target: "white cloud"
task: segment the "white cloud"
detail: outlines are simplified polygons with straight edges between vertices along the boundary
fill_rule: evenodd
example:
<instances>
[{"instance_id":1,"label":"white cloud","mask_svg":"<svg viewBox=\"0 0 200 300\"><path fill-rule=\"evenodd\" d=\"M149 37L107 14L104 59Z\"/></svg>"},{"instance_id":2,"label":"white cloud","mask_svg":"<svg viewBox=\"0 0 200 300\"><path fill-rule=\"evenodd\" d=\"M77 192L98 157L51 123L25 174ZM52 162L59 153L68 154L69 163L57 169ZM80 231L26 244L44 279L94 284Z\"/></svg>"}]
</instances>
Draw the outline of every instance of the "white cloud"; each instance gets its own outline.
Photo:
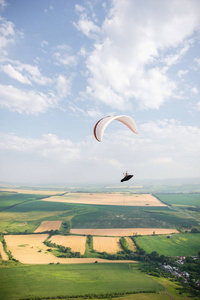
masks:
<instances>
[{"instance_id":1,"label":"white cloud","mask_svg":"<svg viewBox=\"0 0 200 300\"><path fill-rule=\"evenodd\" d=\"M48 96L43 93L32 90L27 91L18 89L10 85L9 86L3 85L0 84L0 106L19 113L32 114L36 114L45 112L49 107L53 107L57 104L57 100L51 96Z\"/></svg>"},{"instance_id":2,"label":"white cloud","mask_svg":"<svg viewBox=\"0 0 200 300\"><path fill-rule=\"evenodd\" d=\"M8 5L6 1L4 0L0 0L0 9L2 10Z\"/></svg>"},{"instance_id":3,"label":"white cloud","mask_svg":"<svg viewBox=\"0 0 200 300\"><path fill-rule=\"evenodd\" d=\"M87 36L93 38L98 34L96 42L94 46L94 51L88 56L87 63L87 67L90 73L88 84L87 91L91 97L114 108L123 109L130 109L130 104L133 103L144 109L149 108L158 109L165 101L174 96L177 87L177 83L169 77L168 72L173 65L181 60L186 54L192 44L191 36L200 25L199 12L200 14L200 5L198 1L184 1L172 0L163 2L155 0L152 5L152 1L146 1L144 6L142 2L127 0L127 1L120 0L114 1L110 13L104 22L101 29L92 26L90 18L84 13L81 14L77 27L80 30ZM160 61L165 65L161 66Z\"/></svg>"},{"instance_id":4,"label":"white cloud","mask_svg":"<svg viewBox=\"0 0 200 300\"><path fill-rule=\"evenodd\" d=\"M198 101L196 106L198 111L200 111L200 101Z\"/></svg>"},{"instance_id":5,"label":"white cloud","mask_svg":"<svg viewBox=\"0 0 200 300\"><path fill-rule=\"evenodd\" d=\"M43 135L41 139L25 138L17 136L13 134L6 134L0 133L0 150L11 150L24 153L28 153L30 154L34 153L43 157L64 163L74 160L76 160L79 158L80 152L78 144L73 143L72 141L68 140L59 139L56 135L52 134L47 134Z\"/></svg>"},{"instance_id":6,"label":"white cloud","mask_svg":"<svg viewBox=\"0 0 200 300\"><path fill-rule=\"evenodd\" d=\"M71 91L71 79L68 79L61 75L59 75L59 77L57 79L57 88L58 96L62 98L63 97L68 96L66 95L70 95Z\"/></svg>"},{"instance_id":7,"label":"white cloud","mask_svg":"<svg viewBox=\"0 0 200 300\"><path fill-rule=\"evenodd\" d=\"M197 63L198 67L200 67L200 58L198 57L193 60Z\"/></svg>"},{"instance_id":8,"label":"white cloud","mask_svg":"<svg viewBox=\"0 0 200 300\"><path fill-rule=\"evenodd\" d=\"M26 84L31 84L31 82L29 80L26 76L24 76L12 66L9 64L7 65L1 66L1 70L7 74L9 76L14 79L15 79L21 83Z\"/></svg>"},{"instance_id":9,"label":"white cloud","mask_svg":"<svg viewBox=\"0 0 200 300\"><path fill-rule=\"evenodd\" d=\"M177 74L177 76L181 78L182 77L188 73L188 70L179 70Z\"/></svg>"},{"instance_id":10,"label":"white cloud","mask_svg":"<svg viewBox=\"0 0 200 300\"><path fill-rule=\"evenodd\" d=\"M69 67L76 66L77 62L77 58L76 56L71 54L71 49L68 45L62 44L64 45L57 46L56 50L53 55L53 57L55 60L55 64L62 65Z\"/></svg>"},{"instance_id":11,"label":"white cloud","mask_svg":"<svg viewBox=\"0 0 200 300\"><path fill-rule=\"evenodd\" d=\"M40 45L42 48L49 45L49 43L47 41L43 40L40 44Z\"/></svg>"},{"instance_id":12,"label":"white cloud","mask_svg":"<svg viewBox=\"0 0 200 300\"><path fill-rule=\"evenodd\" d=\"M26 76L30 79L29 80L34 82L40 85L47 85L51 83L52 83L52 79L51 79L47 77L43 76L38 68L38 66L33 66L29 64L26 64L18 63L17 69L22 72L26 72Z\"/></svg>"},{"instance_id":13,"label":"white cloud","mask_svg":"<svg viewBox=\"0 0 200 300\"><path fill-rule=\"evenodd\" d=\"M33 66L29 64L25 64L21 63L18 61L12 61L12 63L13 65L10 64L1 66L1 71L5 72L7 75L23 84L29 84L36 83L42 86L44 86L52 83L54 81L53 80L47 77L42 75L38 68L38 66Z\"/></svg>"},{"instance_id":14,"label":"white cloud","mask_svg":"<svg viewBox=\"0 0 200 300\"><path fill-rule=\"evenodd\" d=\"M87 15L83 14L82 14L80 19L76 25L74 22L75 27L79 30L83 32L86 36L92 38L96 38L96 32L98 35L101 31L101 29L92 21L87 19Z\"/></svg>"},{"instance_id":15,"label":"white cloud","mask_svg":"<svg viewBox=\"0 0 200 300\"><path fill-rule=\"evenodd\" d=\"M96 39L101 32L101 28L97 25L95 24L96 20L97 22L95 14L92 11L92 16L91 16L94 21L89 17L88 16L85 8L79 5L76 5L75 7L75 11L80 14L80 15L79 19L77 23L73 23L77 30L81 31L83 34L90 38L92 38ZM90 8L91 9L92 9L91 5Z\"/></svg>"},{"instance_id":16,"label":"white cloud","mask_svg":"<svg viewBox=\"0 0 200 300\"><path fill-rule=\"evenodd\" d=\"M0 52L3 56L7 55L7 47L10 45L15 43L15 27L13 23L8 21L5 19L1 17L0 18Z\"/></svg>"},{"instance_id":17,"label":"white cloud","mask_svg":"<svg viewBox=\"0 0 200 300\"><path fill-rule=\"evenodd\" d=\"M199 91L197 87L194 87L191 89L192 93L197 94L199 94Z\"/></svg>"}]
</instances>

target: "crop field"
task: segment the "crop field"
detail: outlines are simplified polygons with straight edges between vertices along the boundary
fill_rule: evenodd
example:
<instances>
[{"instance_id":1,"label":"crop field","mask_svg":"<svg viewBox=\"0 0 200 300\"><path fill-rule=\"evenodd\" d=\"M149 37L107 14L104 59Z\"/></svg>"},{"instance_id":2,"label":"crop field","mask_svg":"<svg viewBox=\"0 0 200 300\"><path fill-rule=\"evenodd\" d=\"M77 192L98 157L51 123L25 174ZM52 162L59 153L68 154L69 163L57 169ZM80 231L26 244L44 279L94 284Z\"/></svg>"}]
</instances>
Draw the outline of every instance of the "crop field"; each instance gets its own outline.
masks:
<instances>
[{"instance_id":1,"label":"crop field","mask_svg":"<svg viewBox=\"0 0 200 300\"><path fill-rule=\"evenodd\" d=\"M69 231L73 234L89 235L98 236L132 236L137 234L138 235L153 235L154 233L157 234L166 234L177 233L179 232L175 229L169 229L151 228L117 228L113 229L72 229Z\"/></svg>"},{"instance_id":2,"label":"crop field","mask_svg":"<svg viewBox=\"0 0 200 300\"><path fill-rule=\"evenodd\" d=\"M93 205L113 205L134 206L165 206L167 205L161 202L151 194L141 194L119 193L67 193L67 194L60 196L53 196L43 200L46 201L60 202L67 203L92 204Z\"/></svg>"},{"instance_id":3,"label":"crop field","mask_svg":"<svg viewBox=\"0 0 200 300\"><path fill-rule=\"evenodd\" d=\"M157 197L162 201L169 205L176 206L200 206L200 193L187 193L189 194L183 193L178 193L176 194L158 194Z\"/></svg>"},{"instance_id":4,"label":"crop field","mask_svg":"<svg viewBox=\"0 0 200 300\"><path fill-rule=\"evenodd\" d=\"M114 254L120 251L122 251L122 249L120 245L119 238L113 237L95 237L97 236L93 237L93 248L98 252L105 252Z\"/></svg>"},{"instance_id":5,"label":"crop field","mask_svg":"<svg viewBox=\"0 0 200 300\"><path fill-rule=\"evenodd\" d=\"M85 252L86 236L73 236L71 235L67 236L55 235L51 237L50 241L53 243L67 247L70 247L72 252L79 252L83 255Z\"/></svg>"},{"instance_id":6,"label":"crop field","mask_svg":"<svg viewBox=\"0 0 200 300\"><path fill-rule=\"evenodd\" d=\"M5 235L5 239L7 246L7 250L11 252L14 258L22 263L27 264L48 264L53 263L58 264L56 263L69 264L78 264L93 263L96 261L100 263L128 263L133 263L133 260L122 260L118 261L114 260L109 260L98 258L59 258L55 256L47 250L50 249L42 242L48 238L49 234L32 234L30 235Z\"/></svg>"},{"instance_id":7,"label":"crop field","mask_svg":"<svg viewBox=\"0 0 200 300\"><path fill-rule=\"evenodd\" d=\"M35 195L27 194L21 194L8 192L0 191L0 211L5 210L8 208L13 207L20 203L23 203L31 201L38 199L41 199L42 196L39 194L33 194Z\"/></svg>"},{"instance_id":8,"label":"crop field","mask_svg":"<svg viewBox=\"0 0 200 300\"><path fill-rule=\"evenodd\" d=\"M54 297L63 295L68 296L73 296L89 294L95 294L127 291L131 292L138 291L161 291L165 289L161 285L151 278L137 270L130 268L129 264L87 264L83 265L51 265L21 266L10 268L0 268L0 291L1 289L0 299L3 300L7 299L12 300L16 299L17 294L18 299L36 297Z\"/></svg>"},{"instance_id":9,"label":"crop field","mask_svg":"<svg viewBox=\"0 0 200 300\"><path fill-rule=\"evenodd\" d=\"M53 231L58 230L59 230L62 223L62 221L43 221L40 225L34 232L35 233L43 232L48 231L55 230Z\"/></svg>"},{"instance_id":10,"label":"crop field","mask_svg":"<svg viewBox=\"0 0 200 300\"><path fill-rule=\"evenodd\" d=\"M87 214L78 214L73 217L71 221L71 229L93 229L126 228L153 228L176 229L179 225L179 227L190 228L193 226L199 226L199 221L190 217L186 215L180 211L175 211L166 207L142 207L110 206L93 206L93 211L89 211Z\"/></svg>"},{"instance_id":11,"label":"crop field","mask_svg":"<svg viewBox=\"0 0 200 300\"><path fill-rule=\"evenodd\" d=\"M167 236L147 236L137 237L135 238L139 245L148 253L155 251L159 254L162 255L162 254L168 256L186 256L188 255L193 256L197 255L198 252L200 248L200 233L190 234L192 233L186 233L184 234L174 234L169 237L171 238L167 238Z\"/></svg>"}]
</instances>

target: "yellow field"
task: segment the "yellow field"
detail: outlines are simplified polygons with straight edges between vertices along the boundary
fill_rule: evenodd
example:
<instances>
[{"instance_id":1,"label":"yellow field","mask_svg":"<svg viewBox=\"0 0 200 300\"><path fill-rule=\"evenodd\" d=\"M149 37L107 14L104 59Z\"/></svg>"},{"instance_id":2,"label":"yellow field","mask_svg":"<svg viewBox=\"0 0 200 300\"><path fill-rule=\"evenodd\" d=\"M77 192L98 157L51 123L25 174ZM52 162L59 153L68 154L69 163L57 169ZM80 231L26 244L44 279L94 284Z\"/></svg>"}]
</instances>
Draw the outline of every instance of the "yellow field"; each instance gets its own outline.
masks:
<instances>
[{"instance_id":1,"label":"yellow field","mask_svg":"<svg viewBox=\"0 0 200 300\"><path fill-rule=\"evenodd\" d=\"M33 189L35 190L25 189L15 189L7 188L5 189L0 189L1 192L12 192L26 194L32 194L49 195L54 195L66 193L66 191L55 191L49 190L51 191L47 190L41 190L37 189L39 190Z\"/></svg>"},{"instance_id":2,"label":"yellow field","mask_svg":"<svg viewBox=\"0 0 200 300\"><path fill-rule=\"evenodd\" d=\"M66 247L70 247L72 252L79 252L83 255L85 252L86 236L67 236L55 235L51 237L51 242L57 244L57 245L61 245Z\"/></svg>"},{"instance_id":3,"label":"yellow field","mask_svg":"<svg viewBox=\"0 0 200 300\"><path fill-rule=\"evenodd\" d=\"M103 252L112 253L114 254L118 252L118 251L122 251L122 249L120 245L119 238L113 237L93 237L93 249L97 251L98 252Z\"/></svg>"},{"instance_id":4,"label":"yellow field","mask_svg":"<svg viewBox=\"0 0 200 300\"><path fill-rule=\"evenodd\" d=\"M180 233L175 229L174 229L154 228L117 228L113 229L72 229L69 231L73 234L89 235L98 236L132 236L137 234L138 235L152 235L155 231L155 234L161 234Z\"/></svg>"},{"instance_id":5,"label":"yellow field","mask_svg":"<svg viewBox=\"0 0 200 300\"><path fill-rule=\"evenodd\" d=\"M137 249L133 241L130 237L125 237L126 240L128 245L128 249L134 252L137 250Z\"/></svg>"},{"instance_id":6,"label":"yellow field","mask_svg":"<svg viewBox=\"0 0 200 300\"><path fill-rule=\"evenodd\" d=\"M62 196L53 196L49 198L42 200L45 201L62 202L67 203L74 203L89 204L100 205L98 204L105 205L113 205L134 206L166 206L166 205L150 194L135 194L123 193L125 194L119 193L93 193L95 194L89 193L68 193Z\"/></svg>"},{"instance_id":7,"label":"yellow field","mask_svg":"<svg viewBox=\"0 0 200 300\"><path fill-rule=\"evenodd\" d=\"M0 252L2 260L6 261L9 260L7 253L5 253L2 242L0 242Z\"/></svg>"},{"instance_id":8,"label":"yellow field","mask_svg":"<svg viewBox=\"0 0 200 300\"><path fill-rule=\"evenodd\" d=\"M43 232L48 231L55 230L59 230L62 223L62 221L43 221L41 224L34 232L35 233Z\"/></svg>"},{"instance_id":9,"label":"yellow field","mask_svg":"<svg viewBox=\"0 0 200 300\"><path fill-rule=\"evenodd\" d=\"M8 252L10 250L14 258L25 264L38 264L61 263L65 264L84 263L94 263L96 260L99 263L134 263L134 261L129 260L118 261L120 260L109 260L97 258L58 258L48 251L47 252L48 247L42 243L48 236L48 234L33 234L31 235L6 235L5 238L7 245Z\"/></svg>"}]
</instances>

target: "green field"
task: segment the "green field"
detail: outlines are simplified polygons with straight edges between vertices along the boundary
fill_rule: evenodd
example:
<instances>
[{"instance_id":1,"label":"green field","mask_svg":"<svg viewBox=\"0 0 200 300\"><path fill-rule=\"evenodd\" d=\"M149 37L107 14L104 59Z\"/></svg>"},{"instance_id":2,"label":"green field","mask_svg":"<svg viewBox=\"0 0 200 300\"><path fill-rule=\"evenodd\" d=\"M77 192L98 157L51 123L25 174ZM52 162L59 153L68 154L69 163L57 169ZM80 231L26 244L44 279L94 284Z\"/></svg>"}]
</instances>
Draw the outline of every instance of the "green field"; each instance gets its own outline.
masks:
<instances>
[{"instance_id":1,"label":"green field","mask_svg":"<svg viewBox=\"0 0 200 300\"><path fill-rule=\"evenodd\" d=\"M127 264L86 264L78 265L46 265L24 266L5 268L0 268L0 299L4 300L9 298L9 300L23 298L57 296L66 296L92 294L128 292L147 291L161 291L164 289L161 285L151 278L137 270L133 269Z\"/></svg>"},{"instance_id":2,"label":"green field","mask_svg":"<svg viewBox=\"0 0 200 300\"><path fill-rule=\"evenodd\" d=\"M176 206L200 206L200 193L178 193L176 194L156 194L155 196L160 200L165 203L169 205Z\"/></svg>"},{"instance_id":3,"label":"green field","mask_svg":"<svg viewBox=\"0 0 200 300\"><path fill-rule=\"evenodd\" d=\"M190 234L192 233L187 233L185 234L174 234L169 237L168 239L166 235L154 236L145 236L137 237L136 239L138 243L147 253L152 253L150 252L156 251L158 254L168 256L196 256L200 249L200 233Z\"/></svg>"},{"instance_id":4,"label":"green field","mask_svg":"<svg viewBox=\"0 0 200 300\"><path fill-rule=\"evenodd\" d=\"M35 199L40 199L45 197L45 195L38 195L24 194L9 192L4 192L0 191L0 211L5 210L11 207L13 207L20 203L24 203L30 201L37 200Z\"/></svg>"}]
</instances>

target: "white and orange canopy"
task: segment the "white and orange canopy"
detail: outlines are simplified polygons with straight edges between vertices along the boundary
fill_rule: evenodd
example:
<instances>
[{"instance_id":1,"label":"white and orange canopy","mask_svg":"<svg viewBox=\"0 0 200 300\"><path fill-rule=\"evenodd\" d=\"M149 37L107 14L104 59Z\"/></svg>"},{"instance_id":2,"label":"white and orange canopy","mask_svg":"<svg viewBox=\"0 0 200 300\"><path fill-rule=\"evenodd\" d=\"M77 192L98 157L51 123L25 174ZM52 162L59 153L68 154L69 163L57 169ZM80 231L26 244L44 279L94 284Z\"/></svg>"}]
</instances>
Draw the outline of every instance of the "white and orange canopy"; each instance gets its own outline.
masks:
<instances>
[{"instance_id":1,"label":"white and orange canopy","mask_svg":"<svg viewBox=\"0 0 200 300\"><path fill-rule=\"evenodd\" d=\"M109 123L115 120L119 121L126 125L130 130L136 134L138 134L138 131L137 126L133 119L131 117L124 115L119 115L117 116L108 116L101 119L95 124L94 129L94 135L97 140L97 141L101 142L102 141L104 132Z\"/></svg>"}]
</instances>

